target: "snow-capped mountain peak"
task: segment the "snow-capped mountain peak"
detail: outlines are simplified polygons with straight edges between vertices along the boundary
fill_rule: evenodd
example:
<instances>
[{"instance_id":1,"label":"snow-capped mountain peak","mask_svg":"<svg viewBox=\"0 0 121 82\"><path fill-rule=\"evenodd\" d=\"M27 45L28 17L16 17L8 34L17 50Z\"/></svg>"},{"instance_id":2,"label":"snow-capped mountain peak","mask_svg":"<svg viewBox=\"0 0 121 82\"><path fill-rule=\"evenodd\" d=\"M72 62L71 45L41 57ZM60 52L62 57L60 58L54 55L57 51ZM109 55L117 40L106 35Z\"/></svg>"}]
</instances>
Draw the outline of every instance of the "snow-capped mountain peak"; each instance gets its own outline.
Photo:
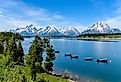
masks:
<instances>
[{"instance_id":1,"label":"snow-capped mountain peak","mask_svg":"<svg viewBox=\"0 0 121 82\"><path fill-rule=\"evenodd\" d=\"M80 33L76 28L70 27L67 29L61 29L60 32L65 36L71 36L72 37L80 35Z\"/></svg>"},{"instance_id":2,"label":"snow-capped mountain peak","mask_svg":"<svg viewBox=\"0 0 121 82\"><path fill-rule=\"evenodd\" d=\"M41 36L61 36L61 34L56 27L48 26L44 29L43 30Z\"/></svg>"},{"instance_id":3,"label":"snow-capped mountain peak","mask_svg":"<svg viewBox=\"0 0 121 82\"><path fill-rule=\"evenodd\" d=\"M109 33L107 34L111 33L114 33L114 29L116 34L117 33L120 32L119 29L115 30L117 29L110 28L110 26L109 25L105 23L98 22L94 24L90 27L87 28L89 29L87 29L82 32L82 34L94 34L105 33Z\"/></svg>"},{"instance_id":4,"label":"snow-capped mountain peak","mask_svg":"<svg viewBox=\"0 0 121 82\"><path fill-rule=\"evenodd\" d=\"M96 30L102 33L104 33L111 28L109 26L108 24L100 23L102 22L97 22L97 23L92 25L91 28L92 30Z\"/></svg>"},{"instance_id":5,"label":"snow-capped mountain peak","mask_svg":"<svg viewBox=\"0 0 121 82\"><path fill-rule=\"evenodd\" d=\"M23 36L34 36L37 31L36 27L32 26L34 25L32 23L31 25L20 28L18 28L14 30L10 30L11 32L15 32L21 34Z\"/></svg>"}]
</instances>

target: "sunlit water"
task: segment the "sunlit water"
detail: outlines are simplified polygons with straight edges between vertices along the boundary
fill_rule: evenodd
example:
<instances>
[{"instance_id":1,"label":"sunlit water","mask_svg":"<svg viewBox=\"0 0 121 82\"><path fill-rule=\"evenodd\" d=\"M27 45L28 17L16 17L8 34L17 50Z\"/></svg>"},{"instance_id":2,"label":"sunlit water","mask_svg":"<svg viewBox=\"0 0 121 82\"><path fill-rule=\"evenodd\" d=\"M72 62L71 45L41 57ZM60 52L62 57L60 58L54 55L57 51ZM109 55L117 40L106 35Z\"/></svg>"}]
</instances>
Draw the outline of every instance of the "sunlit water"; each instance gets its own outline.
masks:
<instances>
[{"instance_id":1,"label":"sunlit water","mask_svg":"<svg viewBox=\"0 0 121 82\"><path fill-rule=\"evenodd\" d=\"M98 82L96 81L103 82L121 82L121 41L115 42L108 42L90 41L74 40L60 39L51 39L51 44L53 45L55 50L59 50L61 52L58 54L56 54L56 60L54 62L54 70L59 72L60 71L67 70L67 71L79 76L82 80L86 78L87 79L83 81L90 82ZM23 43L24 52L27 53L28 51L29 45L30 47L30 43L32 40L32 38L25 38L25 41ZM112 61L108 63L97 63L96 60L98 58L108 58ZM69 57L65 57L64 54L66 53L72 53L74 55L78 55L79 57L79 59L70 59ZM93 57L94 60L89 62L85 61L84 60L85 57Z\"/></svg>"}]
</instances>

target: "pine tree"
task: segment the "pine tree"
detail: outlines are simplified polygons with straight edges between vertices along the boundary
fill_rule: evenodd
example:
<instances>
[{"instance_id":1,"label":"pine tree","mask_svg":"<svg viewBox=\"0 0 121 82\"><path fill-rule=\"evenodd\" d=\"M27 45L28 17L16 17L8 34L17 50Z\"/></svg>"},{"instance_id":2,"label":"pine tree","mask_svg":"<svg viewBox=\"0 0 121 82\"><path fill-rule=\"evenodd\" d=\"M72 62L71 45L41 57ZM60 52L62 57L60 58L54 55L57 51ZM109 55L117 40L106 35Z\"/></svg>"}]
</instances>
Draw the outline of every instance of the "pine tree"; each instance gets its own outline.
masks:
<instances>
[{"instance_id":1,"label":"pine tree","mask_svg":"<svg viewBox=\"0 0 121 82\"><path fill-rule=\"evenodd\" d=\"M20 40L17 47L18 53L18 60L21 62L23 62L23 58L24 54L23 48L21 43Z\"/></svg>"},{"instance_id":2,"label":"pine tree","mask_svg":"<svg viewBox=\"0 0 121 82\"><path fill-rule=\"evenodd\" d=\"M49 42L50 44L50 40L49 39L44 37L43 42L44 40L44 46L45 48L50 45Z\"/></svg>"},{"instance_id":3,"label":"pine tree","mask_svg":"<svg viewBox=\"0 0 121 82\"><path fill-rule=\"evenodd\" d=\"M36 56L35 51L34 49L31 53L30 58L31 56L31 66L30 64L31 72L31 78L34 82L36 79L36 65L35 67L36 60Z\"/></svg>"},{"instance_id":4,"label":"pine tree","mask_svg":"<svg viewBox=\"0 0 121 82\"><path fill-rule=\"evenodd\" d=\"M42 64L43 59L42 55L44 50L43 47L43 43L41 42L41 38L39 36L35 36L35 37L34 41L33 41L31 46L29 50L29 53L30 55L34 48L36 55L36 62L40 62L38 63Z\"/></svg>"},{"instance_id":5,"label":"pine tree","mask_svg":"<svg viewBox=\"0 0 121 82\"><path fill-rule=\"evenodd\" d=\"M11 58L11 60L16 62L17 60L18 62L18 54L17 45L14 38L12 37L9 44L9 50Z\"/></svg>"},{"instance_id":6,"label":"pine tree","mask_svg":"<svg viewBox=\"0 0 121 82\"><path fill-rule=\"evenodd\" d=\"M0 54L3 54L4 48L4 47L1 41L0 44Z\"/></svg>"},{"instance_id":7,"label":"pine tree","mask_svg":"<svg viewBox=\"0 0 121 82\"><path fill-rule=\"evenodd\" d=\"M44 64L46 72L47 71L53 71L53 67L52 69L53 65L53 62L51 61L55 60L55 55L53 47L54 46L48 45L46 49L47 56Z\"/></svg>"},{"instance_id":8,"label":"pine tree","mask_svg":"<svg viewBox=\"0 0 121 82\"><path fill-rule=\"evenodd\" d=\"M43 57L42 56L43 51L43 47L41 43L41 38L39 36L35 36L35 38L33 42L32 41L32 45L31 45L29 50L30 60L31 74L32 80L35 80L36 78L36 72L41 72L42 66Z\"/></svg>"}]
</instances>

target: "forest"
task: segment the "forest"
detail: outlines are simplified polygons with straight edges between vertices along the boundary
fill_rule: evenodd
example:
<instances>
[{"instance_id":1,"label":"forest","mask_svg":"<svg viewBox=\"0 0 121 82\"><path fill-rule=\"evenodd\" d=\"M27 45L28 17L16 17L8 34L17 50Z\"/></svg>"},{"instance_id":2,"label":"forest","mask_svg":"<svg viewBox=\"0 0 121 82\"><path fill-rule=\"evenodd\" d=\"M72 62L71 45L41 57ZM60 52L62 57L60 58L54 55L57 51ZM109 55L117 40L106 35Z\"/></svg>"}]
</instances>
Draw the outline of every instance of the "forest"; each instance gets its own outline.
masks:
<instances>
[{"instance_id":1,"label":"forest","mask_svg":"<svg viewBox=\"0 0 121 82\"><path fill-rule=\"evenodd\" d=\"M25 54L22 45L23 40L24 42L24 38L20 35L16 33L8 32L0 32L0 82L61 82L66 82L68 81L65 76L59 76L61 77L53 76L52 75L48 73L53 71L53 62L56 58L56 56L55 52L53 48L53 45L51 45L50 40L47 38L42 38L37 35L36 35L31 43L29 50L27 54ZM44 59L43 57L43 53L46 53L46 57Z\"/></svg>"},{"instance_id":2,"label":"forest","mask_svg":"<svg viewBox=\"0 0 121 82\"><path fill-rule=\"evenodd\" d=\"M82 34L76 37L77 38L96 38L101 39L99 38L106 39L104 38L116 39L121 38L121 33L108 34L107 34L101 33L103 34Z\"/></svg>"}]
</instances>

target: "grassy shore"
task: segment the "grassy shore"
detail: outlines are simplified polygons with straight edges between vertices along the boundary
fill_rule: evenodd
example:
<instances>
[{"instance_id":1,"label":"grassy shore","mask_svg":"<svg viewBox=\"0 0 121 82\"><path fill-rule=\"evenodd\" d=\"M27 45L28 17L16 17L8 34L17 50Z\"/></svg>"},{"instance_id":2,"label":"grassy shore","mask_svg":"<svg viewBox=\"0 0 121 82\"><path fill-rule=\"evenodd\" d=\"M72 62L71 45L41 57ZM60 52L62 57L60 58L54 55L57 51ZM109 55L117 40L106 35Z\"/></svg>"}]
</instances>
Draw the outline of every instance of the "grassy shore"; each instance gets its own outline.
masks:
<instances>
[{"instance_id":1,"label":"grassy shore","mask_svg":"<svg viewBox=\"0 0 121 82\"><path fill-rule=\"evenodd\" d=\"M78 38L74 38L74 39L79 40L121 40L121 38L88 38L90 37L86 38L80 38L82 37Z\"/></svg>"},{"instance_id":2,"label":"grassy shore","mask_svg":"<svg viewBox=\"0 0 121 82\"><path fill-rule=\"evenodd\" d=\"M0 82L9 82L7 81L12 82L34 82L31 80L31 76L30 72L31 70L29 66L16 65L14 64L16 63L12 62L8 65L7 66L9 59L8 61L7 57L3 56L3 54L1 54L0 57ZM68 79L63 79L62 77L58 77L51 75L50 75L45 72L41 73L37 73L36 76L36 82L70 82L70 80Z\"/></svg>"},{"instance_id":3,"label":"grassy shore","mask_svg":"<svg viewBox=\"0 0 121 82\"><path fill-rule=\"evenodd\" d=\"M121 34L83 34L85 35L80 35L72 39L81 40L91 40L100 41L104 41L117 40L121 40Z\"/></svg>"}]
</instances>

